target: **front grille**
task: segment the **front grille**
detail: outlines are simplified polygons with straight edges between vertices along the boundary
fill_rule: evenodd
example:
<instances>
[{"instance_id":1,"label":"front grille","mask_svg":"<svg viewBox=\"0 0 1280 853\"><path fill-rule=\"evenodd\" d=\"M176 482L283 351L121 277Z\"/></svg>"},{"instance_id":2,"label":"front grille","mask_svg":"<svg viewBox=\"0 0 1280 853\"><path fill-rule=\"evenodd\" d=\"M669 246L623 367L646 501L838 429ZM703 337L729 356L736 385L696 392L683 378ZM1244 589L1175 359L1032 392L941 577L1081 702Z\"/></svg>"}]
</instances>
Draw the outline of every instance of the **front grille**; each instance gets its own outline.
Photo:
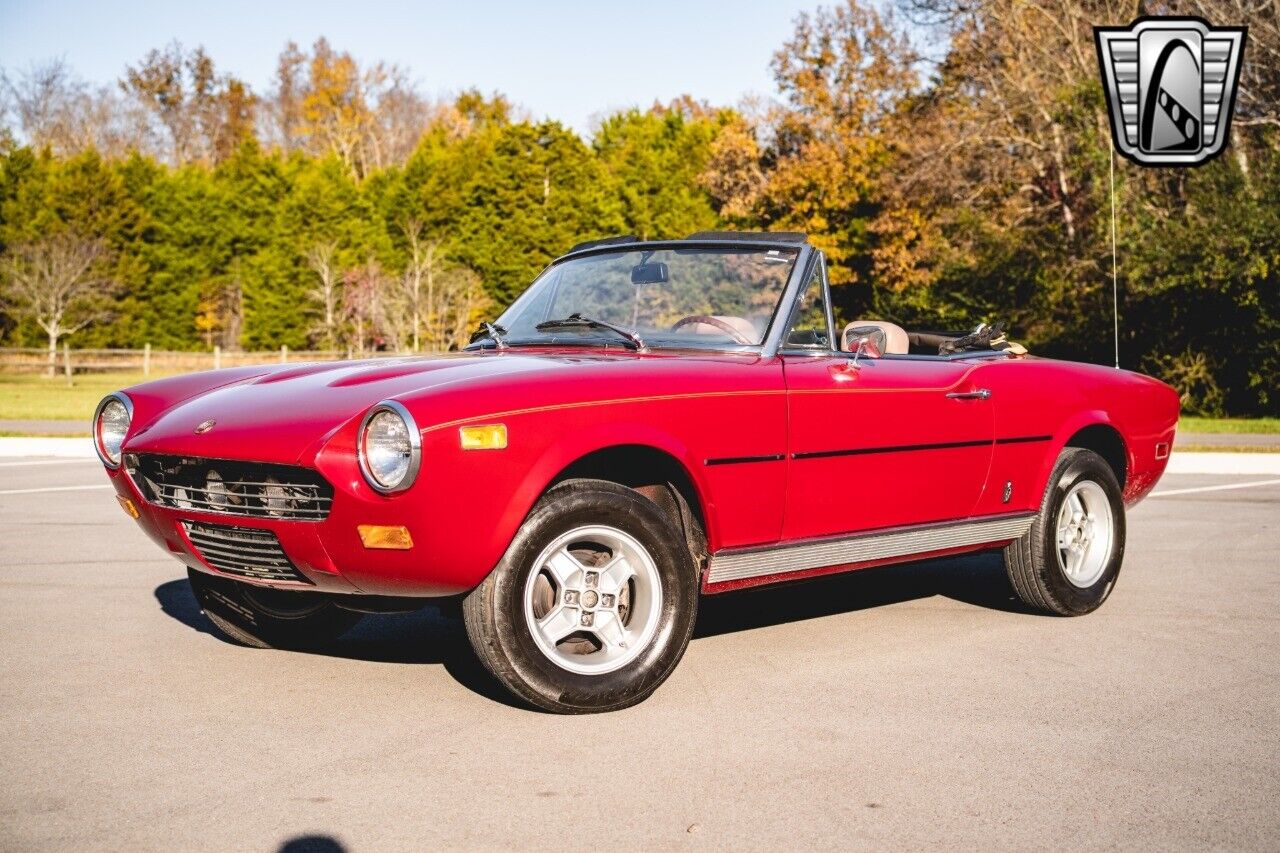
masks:
<instances>
[{"instance_id":1,"label":"front grille","mask_svg":"<svg viewBox=\"0 0 1280 853\"><path fill-rule=\"evenodd\" d=\"M182 525L189 539L201 557L211 566L224 573L257 580L311 582L297 570L285 553L274 533L266 530L183 521Z\"/></svg>"},{"instance_id":2,"label":"front grille","mask_svg":"<svg viewBox=\"0 0 1280 853\"><path fill-rule=\"evenodd\" d=\"M126 469L142 494L152 503L166 507L230 515L267 518L320 521L328 517L334 489L315 471L297 466L151 454L127 454L125 460Z\"/></svg>"}]
</instances>

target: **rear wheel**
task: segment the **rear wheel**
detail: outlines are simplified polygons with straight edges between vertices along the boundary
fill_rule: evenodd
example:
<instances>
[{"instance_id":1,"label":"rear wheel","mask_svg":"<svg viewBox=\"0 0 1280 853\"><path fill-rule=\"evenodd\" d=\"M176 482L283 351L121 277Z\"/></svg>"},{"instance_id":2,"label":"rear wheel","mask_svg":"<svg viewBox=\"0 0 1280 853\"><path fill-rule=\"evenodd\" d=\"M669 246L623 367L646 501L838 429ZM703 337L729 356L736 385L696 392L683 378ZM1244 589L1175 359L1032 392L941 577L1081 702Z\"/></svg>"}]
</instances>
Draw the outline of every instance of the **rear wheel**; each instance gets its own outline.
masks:
<instances>
[{"instance_id":1,"label":"rear wheel","mask_svg":"<svg viewBox=\"0 0 1280 853\"><path fill-rule=\"evenodd\" d=\"M1067 448L1059 457L1051 476L1039 511L1028 533L1005 549L1006 570L1017 596L1030 607L1058 615L1082 615L1097 609L1111 593L1121 567L1125 542L1125 517L1121 488L1110 466L1098 454L1083 448Z\"/></svg>"},{"instance_id":2,"label":"rear wheel","mask_svg":"<svg viewBox=\"0 0 1280 853\"><path fill-rule=\"evenodd\" d=\"M315 592L264 588L188 569L189 579L197 600L206 616L223 634L240 643L257 648L305 649L321 646L337 638L361 620L361 614L337 607L327 595Z\"/></svg>"},{"instance_id":3,"label":"rear wheel","mask_svg":"<svg viewBox=\"0 0 1280 853\"><path fill-rule=\"evenodd\" d=\"M478 657L499 682L520 698L539 708L561 713L583 713L616 710L642 701L662 683L681 658L691 635L697 603L697 575L681 532L654 503L628 488L604 481L574 480L554 488L535 507L496 569L464 601L464 623Z\"/></svg>"}]
</instances>

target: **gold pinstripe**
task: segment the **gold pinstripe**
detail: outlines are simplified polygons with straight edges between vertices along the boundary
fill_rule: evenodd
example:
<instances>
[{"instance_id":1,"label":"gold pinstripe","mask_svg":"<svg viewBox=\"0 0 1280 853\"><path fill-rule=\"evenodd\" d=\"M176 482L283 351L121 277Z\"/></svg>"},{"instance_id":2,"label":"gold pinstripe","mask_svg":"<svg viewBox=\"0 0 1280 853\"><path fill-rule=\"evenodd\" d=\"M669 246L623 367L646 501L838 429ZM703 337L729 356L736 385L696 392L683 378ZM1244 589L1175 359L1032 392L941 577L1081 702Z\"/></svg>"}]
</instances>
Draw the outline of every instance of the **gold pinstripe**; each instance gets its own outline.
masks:
<instances>
[{"instance_id":1,"label":"gold pinstripe","mask_svg":"<svg viewBox=\"0 0 1280 853\"><path fill-rule=\"evenodd\" d=\"M424 434L438 430L465 425L476 421L497 419L590 406L606 406L694 399L755 396L802 395L885 393L941 393L949 391L961 384L979 366L975 366L963 374L950 386L923 388L872 388L782 389L763 389L742 391L698 392L664 395L655 395L547 405L470 416L423 428L420 432Z\"/></svg>"}]
</instances>

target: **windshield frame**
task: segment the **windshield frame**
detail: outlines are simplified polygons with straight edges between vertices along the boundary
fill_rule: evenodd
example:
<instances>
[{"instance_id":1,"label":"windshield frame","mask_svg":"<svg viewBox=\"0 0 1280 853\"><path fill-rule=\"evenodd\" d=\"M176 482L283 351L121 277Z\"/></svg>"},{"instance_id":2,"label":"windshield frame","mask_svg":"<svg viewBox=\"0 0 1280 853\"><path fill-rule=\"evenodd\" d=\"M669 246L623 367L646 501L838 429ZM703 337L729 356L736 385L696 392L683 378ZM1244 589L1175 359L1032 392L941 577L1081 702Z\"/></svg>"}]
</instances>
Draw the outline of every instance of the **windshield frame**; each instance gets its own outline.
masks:
<instances>
[{"instance_id":1,"label":"windshield frame","mask_svg":"<svg viewBox=\"0 0 1280 853\"><path fill-rule=\"evenodd\" d=\"M521 306L534 293L535 287L564 262L598 255L623 254L649 250L706 249L740 249L750 251L767 251L771 249L786 249L798 252L770 319L761 344L715 344L683 347L669 344L651 344L641 351L661 351L755 353L767 356L776 355L784 338L794 305L817 257L821 254L807 243L758 239L684 239L664 241L642 241L594 246L560 256L545 267L519 297L503 310L495 322ZM601 348L621 348L621 342L610 334L587 337L581 332L547 334L546 340L508 339L506 344L511 347L534 346L581 346L585 342ZM470 351L495 349L493 342L486 338L470 344L463 349Z\"/></svg>"}]
</instances>

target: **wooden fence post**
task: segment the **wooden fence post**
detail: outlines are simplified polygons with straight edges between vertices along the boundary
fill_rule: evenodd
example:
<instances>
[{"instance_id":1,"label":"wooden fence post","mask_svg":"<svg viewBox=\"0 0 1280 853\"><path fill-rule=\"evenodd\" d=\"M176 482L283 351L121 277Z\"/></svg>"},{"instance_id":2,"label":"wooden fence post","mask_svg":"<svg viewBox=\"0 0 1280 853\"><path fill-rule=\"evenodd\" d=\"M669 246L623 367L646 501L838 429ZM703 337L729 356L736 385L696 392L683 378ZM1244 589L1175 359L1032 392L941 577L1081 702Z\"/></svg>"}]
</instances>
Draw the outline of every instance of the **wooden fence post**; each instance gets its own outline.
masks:
<instances>
[{"instance_id":1,"label":"wooden fence post","mask_svg":"<svg viewBox=\"0 0 1280 853\"><path fill-rule=\"evenodd\" d=\"M70 352L69 343L64 341L63 347L64 373L68 386L73 386L73 372Z\"/></svg>"},{"instance_id":2,"label":"wooden fence post","mask_svg":"<svg viewBox=\"0 0 1280 853\"><path fill-rule=\"evenodd\" d=\"M214 345L214 369L221 369L221 349L220 345Z\"/></svg>"},{"instance_id":3,"label":"wooden fence post","mask_svg":"<svg viewBox=\"0 0 1280 853\"><path fill-rule=\"evenodd\" d=\"M144 345L143 360L143 372L144 376L150 376L151 356L151 345L149 342Z\"/></svg>"},{"instance_id":4,"label":"wooden fence post","mask_svg":"<svg viewBox=\"0 0 1280 853\"><path fill-rule=\"evenodd\" d=\"M288 349L287 345L281 345L280 354L280 359L281 363L287 363L288 359Z\"/></svg>"}]
</instances>

